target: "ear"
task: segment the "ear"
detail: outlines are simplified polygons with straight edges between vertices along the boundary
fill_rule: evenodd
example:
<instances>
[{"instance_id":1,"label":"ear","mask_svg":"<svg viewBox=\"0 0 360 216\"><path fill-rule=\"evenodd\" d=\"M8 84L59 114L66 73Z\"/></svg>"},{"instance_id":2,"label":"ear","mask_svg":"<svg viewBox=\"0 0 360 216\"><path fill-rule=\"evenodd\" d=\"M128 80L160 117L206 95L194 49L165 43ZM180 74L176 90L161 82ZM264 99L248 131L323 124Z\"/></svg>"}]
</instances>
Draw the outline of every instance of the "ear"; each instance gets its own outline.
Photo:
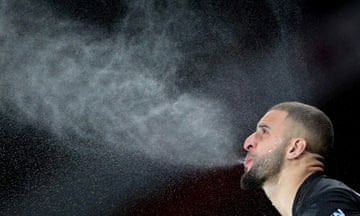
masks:
<instances>
[{"instance_id":1,"label":"ear","mask_svg":"<svg viewBox=\"0 0 360 216\"><path fill-rule=\"evenodd\" d=\"M289 159L295 159L297 158L305 151L307 143L305 139L303 138L292 138L288 147L288 149L286 153L287 155L285 156Z\"/></svg>"}]
</instances>

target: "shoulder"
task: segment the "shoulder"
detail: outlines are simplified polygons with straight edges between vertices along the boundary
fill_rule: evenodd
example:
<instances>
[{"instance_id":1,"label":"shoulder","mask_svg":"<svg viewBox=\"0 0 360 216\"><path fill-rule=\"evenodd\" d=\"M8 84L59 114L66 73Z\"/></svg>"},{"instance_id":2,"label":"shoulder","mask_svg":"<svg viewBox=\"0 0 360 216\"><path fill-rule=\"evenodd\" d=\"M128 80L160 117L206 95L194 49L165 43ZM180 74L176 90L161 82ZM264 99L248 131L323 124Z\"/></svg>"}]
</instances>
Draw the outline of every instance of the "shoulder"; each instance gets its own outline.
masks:
<instances>
[{"instance_id":1,"label":"shoulder","mask_svg":"<svg viewBox=\"0 0 360 216\"><path fill-rule=\"evenodd\" d=\"M321 173L317 173L310 176L301 186L296 196L293 207L294 215L319 215L317 216L325 215L329 216L334 215L353 215L354 212L360 215L360 195L342 182L331 178ZM311 214L307 213L311 212Z\"/></svg>"}]
</instances>

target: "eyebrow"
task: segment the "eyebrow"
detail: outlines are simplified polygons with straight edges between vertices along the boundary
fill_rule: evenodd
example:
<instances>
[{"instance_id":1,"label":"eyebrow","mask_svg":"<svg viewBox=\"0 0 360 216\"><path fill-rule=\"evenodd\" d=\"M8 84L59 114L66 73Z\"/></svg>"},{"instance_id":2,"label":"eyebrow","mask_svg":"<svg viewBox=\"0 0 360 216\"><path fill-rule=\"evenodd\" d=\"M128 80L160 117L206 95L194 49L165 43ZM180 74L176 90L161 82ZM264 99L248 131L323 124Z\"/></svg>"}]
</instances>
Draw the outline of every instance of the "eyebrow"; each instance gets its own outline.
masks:
<instances>
[{"instance_id":1,"label":"eyebrow","mask_svg":"<svg viewBox=\"0 0 360 216\"><path fill-rule=\"evenodd\" d=\"M266 124L260 124L256 127L261 128L271 129L270 128L270 126Z\"/></svg>"}]
</instances>

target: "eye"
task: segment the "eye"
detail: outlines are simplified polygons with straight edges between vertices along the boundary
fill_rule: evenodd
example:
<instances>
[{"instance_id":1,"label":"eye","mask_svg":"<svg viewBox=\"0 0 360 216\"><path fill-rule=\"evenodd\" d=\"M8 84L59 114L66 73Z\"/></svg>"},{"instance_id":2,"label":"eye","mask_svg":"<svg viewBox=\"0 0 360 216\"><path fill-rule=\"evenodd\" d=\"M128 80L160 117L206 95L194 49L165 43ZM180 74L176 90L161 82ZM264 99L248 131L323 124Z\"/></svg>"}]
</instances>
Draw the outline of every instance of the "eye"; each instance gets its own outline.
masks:
<instances>
[{"instance_id":1,"label":"eye","mask_svg":"<svg viewBox=\"0 0 360 216\"><path fill-rule=\"evenodd\" d=\"M268 129L269 128L263 125L260 125L258 128L259 133L263 135L268 134L269 133Z\"/></svg>"},{"instance_id":2,"label":"eye","mask_svg":"<svg viewBox=\"0 0 360 216\"><path fill-rule=\"evenodd\" d=\"M266 128L262 128L260 129L262 133L262 134L266 134L267 132Z\"/></svg>"}]
</instances>

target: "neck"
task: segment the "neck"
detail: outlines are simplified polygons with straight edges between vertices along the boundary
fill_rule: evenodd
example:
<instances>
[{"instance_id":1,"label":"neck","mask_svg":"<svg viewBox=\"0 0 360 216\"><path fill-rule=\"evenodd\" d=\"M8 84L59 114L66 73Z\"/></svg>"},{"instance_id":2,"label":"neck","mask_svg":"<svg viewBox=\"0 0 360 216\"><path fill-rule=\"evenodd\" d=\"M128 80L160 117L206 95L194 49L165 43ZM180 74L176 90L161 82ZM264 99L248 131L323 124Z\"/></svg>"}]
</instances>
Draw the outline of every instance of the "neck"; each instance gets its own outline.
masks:
<instances>
[{"instance_id":1,"label":"neck","mask_svg":"<svg viewBox=\"0 0 360 216\"><path fill-rule=\"evenodd\" d=\"M292 209L294 200L297 192L301 185L305 180L308 176L317 171L323 171L324 167L323 163L317 159L317 155L309 153L301 158L284 164L282 171L275 176L273 176L267 180L263 186L265 193L272 203L282 216L292 216Z\"/></svg>"}]
</instances>

